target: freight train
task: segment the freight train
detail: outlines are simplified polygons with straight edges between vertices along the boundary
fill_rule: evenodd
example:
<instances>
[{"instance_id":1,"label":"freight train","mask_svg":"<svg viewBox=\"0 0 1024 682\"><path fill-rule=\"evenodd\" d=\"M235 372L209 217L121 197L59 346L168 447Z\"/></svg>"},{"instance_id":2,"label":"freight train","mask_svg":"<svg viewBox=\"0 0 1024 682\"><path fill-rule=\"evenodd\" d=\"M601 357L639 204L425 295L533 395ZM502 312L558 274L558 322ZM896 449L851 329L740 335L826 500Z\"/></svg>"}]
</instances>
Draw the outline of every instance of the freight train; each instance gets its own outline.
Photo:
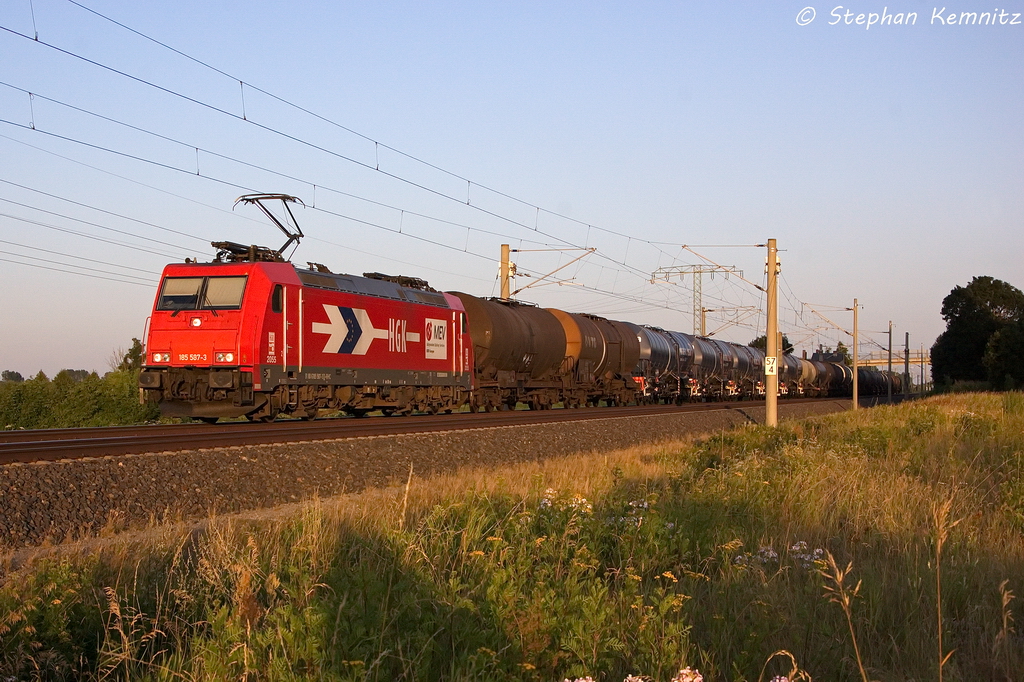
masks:
<instances>
[{"instance_id":1,"label":"freight train","mask_svg":"<svg viewBox=\"0 0 1024 682\"><path fill-rule=\"evenodd\" d=\"M165 266L145 335L145 361L139 378L142 400L159 404L162 414L211 421L241 417L266 422L282 414L313 419L322 408L359 416L378 410L386 415L505 409L524 404L533 409L716 400L764 398L764 352L753 347L590 315L571 313L510 300L480 298L462 292L437 292L421 279L366 272L362 277L333 273L318 263L302 269L284 259L283 250L302 233L289 231L262 204L269 199L296 200L285 195L252 195L239 199L259 206L290 238L280 250L215 241L218 254L211 263L187 262ZM810 359L785 355L779 365L779 395L830 396L850 394L853 370L835 359L817 354ZM901 391L900 375L862 370L858 378L861 395Z\"/></svg>"}]
</instances>

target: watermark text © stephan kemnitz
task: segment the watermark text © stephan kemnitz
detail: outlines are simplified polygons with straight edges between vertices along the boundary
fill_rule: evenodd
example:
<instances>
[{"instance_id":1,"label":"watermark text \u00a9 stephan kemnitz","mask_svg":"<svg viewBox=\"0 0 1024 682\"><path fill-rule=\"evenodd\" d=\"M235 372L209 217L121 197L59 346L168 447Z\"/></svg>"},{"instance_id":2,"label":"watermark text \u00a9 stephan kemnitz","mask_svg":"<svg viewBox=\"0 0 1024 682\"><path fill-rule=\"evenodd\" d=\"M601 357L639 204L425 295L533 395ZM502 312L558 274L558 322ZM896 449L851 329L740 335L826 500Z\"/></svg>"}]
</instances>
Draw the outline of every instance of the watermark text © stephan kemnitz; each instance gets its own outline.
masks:
<instances>
[{"instance_id":1,"label":"watermark text \u00a9 stephan kemnitz","mask_svg":"<svg viewBox=\"0 0 1024 682\"><path fill-rule=\"evenodd\" d=\"M990 11L954 11L945 7L933 7L929 21L917 11L908 12L891 10L886 5L881 12L870 11L864 12L838 5L831 10L827 23L832 26L841 25L861 26L867 31L873 26L911 26L921 24L948 26L1015 26L1024 24L1021 12L1012 12L1002 8L995 8ZM796 16L796 23L802 27L814 22L817 13L814 7L808 6L799 11Z\"/></svg>"}]
</instances>

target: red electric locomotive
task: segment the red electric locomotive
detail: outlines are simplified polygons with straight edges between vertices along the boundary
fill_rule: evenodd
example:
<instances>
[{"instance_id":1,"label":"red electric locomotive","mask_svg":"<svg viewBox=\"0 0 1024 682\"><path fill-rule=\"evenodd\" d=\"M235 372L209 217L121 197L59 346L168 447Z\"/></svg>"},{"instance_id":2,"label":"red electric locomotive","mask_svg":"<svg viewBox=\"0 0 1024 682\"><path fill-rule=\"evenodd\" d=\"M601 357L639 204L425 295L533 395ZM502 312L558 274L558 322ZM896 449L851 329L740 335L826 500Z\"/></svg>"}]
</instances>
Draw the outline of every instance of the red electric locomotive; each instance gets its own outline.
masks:
<instances>
[{"instance_id":1,"label":"red electric locomotive","mask_svg":"<svg viewBox=\"0 0 1024 682\"><path fill-rule=\"evenodd\" d=\"M213 244L221 250L214 262L176 264L165 267L147 332L145 365L139 379L145 400L158 403L164 415L197 417L201 420L245 416L253 420L271 419L282 413L311 419L323 407L359 415L379 409L386 413L420 411L432 412L456 410L470 400L473 360L463 303L457 297L432 290L422 280L371 273L361 277L334 274L318 264L304 270L284 261L282 251L302 234L290 232L261 202L279 198L291 217L287 202L296 200L285 195L251 195L240 200L259 206L290 238L280 250L222 242Z\"/></svg>"}]
</instances>

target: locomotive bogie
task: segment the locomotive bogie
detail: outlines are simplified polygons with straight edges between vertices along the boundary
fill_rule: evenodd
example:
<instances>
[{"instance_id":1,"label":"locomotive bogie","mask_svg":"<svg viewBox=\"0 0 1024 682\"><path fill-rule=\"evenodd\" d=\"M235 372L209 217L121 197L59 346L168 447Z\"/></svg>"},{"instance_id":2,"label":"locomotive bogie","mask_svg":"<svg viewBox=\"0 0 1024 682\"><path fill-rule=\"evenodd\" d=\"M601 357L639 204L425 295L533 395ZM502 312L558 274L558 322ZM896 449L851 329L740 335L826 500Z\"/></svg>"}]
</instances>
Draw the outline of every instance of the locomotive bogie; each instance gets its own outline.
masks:
<instances>
[{"instance_id":1,"label":"locomotive bogie","mask_svg":"<svg viewBox=\"0 0 1024 682\"><path fill-rule=\"evenodd\" d=\"M140 382L145 398L160 403L161 411L165 416L180 417L206 416L231 418L241 416L254 409L256 402L252 387L252 373L235 370L228 371L186 368L174 368L159 370L145 370L140 375Z\"/></svg>"}]
</instances>

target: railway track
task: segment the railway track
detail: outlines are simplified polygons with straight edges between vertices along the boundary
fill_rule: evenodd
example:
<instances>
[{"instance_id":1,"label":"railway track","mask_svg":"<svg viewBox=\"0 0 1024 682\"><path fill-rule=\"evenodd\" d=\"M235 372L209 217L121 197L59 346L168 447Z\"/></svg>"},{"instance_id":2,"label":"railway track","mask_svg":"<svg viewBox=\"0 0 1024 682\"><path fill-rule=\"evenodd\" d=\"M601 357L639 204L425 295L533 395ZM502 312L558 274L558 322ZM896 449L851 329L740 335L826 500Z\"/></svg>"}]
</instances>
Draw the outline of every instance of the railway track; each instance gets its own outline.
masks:
<instances>
[{"instance_id":1,"label":"railway track","mask_svg":"<svg viewBox=\"0 0 1024 682\"><path fill-rule=\"evenodd\" d=\"M696 403L692 404L533 411L512 411L485 413L362 419L344 418L307 421L283 421L261 424L235 422L211 425L191 424L8 431L0 431L0 465L44 461L275 443L291 443L360 437L477 429L495 427L716 410L742 410L765 405L762 400L727 403ZM822 399L789 399L785 403L817 402Z\"/></svg>"}]
</instances>

